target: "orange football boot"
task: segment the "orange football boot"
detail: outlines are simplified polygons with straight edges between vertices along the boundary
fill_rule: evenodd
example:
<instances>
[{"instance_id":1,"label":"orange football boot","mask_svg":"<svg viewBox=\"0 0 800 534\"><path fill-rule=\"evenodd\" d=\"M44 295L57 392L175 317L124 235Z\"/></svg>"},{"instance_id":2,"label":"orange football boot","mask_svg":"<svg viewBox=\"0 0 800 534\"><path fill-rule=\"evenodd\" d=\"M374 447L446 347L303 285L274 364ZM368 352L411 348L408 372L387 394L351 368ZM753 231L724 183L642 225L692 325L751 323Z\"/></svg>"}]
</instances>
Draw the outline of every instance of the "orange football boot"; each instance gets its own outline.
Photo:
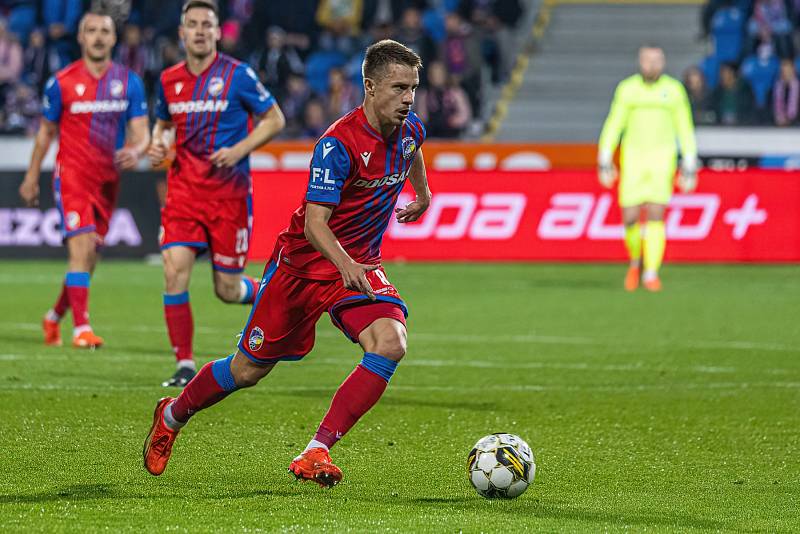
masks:
<instances>
[{"instance_id":1,"label":"orange football boot","mask_svg":"<svg viewBox=\"0 0 800 534\"><path fill-rule=\"evenodd\" d=\"M60 326L58 322L49 320L45 317L42 321L42 326L45 345L52 346L61 346L63 344L60 331Z\"/></svg>"},{"instance_id":2,"label":"orange football boot","mask_svg":"<svg viewBox=\"0 0 800 534\"><path fill-rule=\"evenodd\" d=\"M662 285L659 277L657 276L643 281L643 284L646 289L651 292L660 292L662 289Z\"/></svg>"},{"instance_id":3,"label":"orange football boot","mask_svg":"<svg viewBox=\"0 0 800 534\"><path fill-rule=\"evenodd\" d=\"M331 488L340 482L343 478L343 474L340 468L333 464L328 451L322 448L313 448L306 451L292 461L289 470L298 479L314 481L322 487Z\"/></svg>"},{"instance_id":4,"label":"orange football boot","mask_svg":"<svg viewBox=\"0 0 800 534\"><path fill-rule=\"evenodd\" d=\"M102 346L104 342L103 338L99 337L90 330L85 330L73 338L73 346L79 348L98 348Z\"/></svg>"},{"instance_id":5,"label":"orange football boot","mask_svg":"<svg viewBox=\"0 0 800 534\"><path fill-rule=\"evenodd\" d=\"M166 425L163 418L163 414L165 409L174 399L170 397L164 397L158 401L154 414L153 422L149 433L144 443L143 453L144 465L148 472L153 475L157 476L163 473L170 458L173 444L179 432L178 430L173 430Z\"/></svg>"},{"instance_id":6,"label":"orange football boot","mask_svg":"<svg viewBox=\"0 0 800 534\"><path fill-rule=\"evenodd\" d=\"M637 266L630 266L626 274L624 285L626 291L635 291L639 287L640 279L640 268Z\"/></svg>"}]
</instances>

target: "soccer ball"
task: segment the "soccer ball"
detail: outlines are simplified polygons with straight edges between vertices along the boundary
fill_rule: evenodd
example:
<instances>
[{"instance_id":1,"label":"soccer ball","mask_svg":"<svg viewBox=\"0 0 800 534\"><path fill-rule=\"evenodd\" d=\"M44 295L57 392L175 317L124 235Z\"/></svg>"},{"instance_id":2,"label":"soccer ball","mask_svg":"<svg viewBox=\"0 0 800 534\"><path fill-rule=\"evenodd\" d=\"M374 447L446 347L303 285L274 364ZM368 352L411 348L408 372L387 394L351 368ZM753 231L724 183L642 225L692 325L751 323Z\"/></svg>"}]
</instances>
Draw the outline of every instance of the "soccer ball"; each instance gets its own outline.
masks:
<instances>
[{"instance_id":1,"label":"soccer ball","mask_svg":"<svg viewBox=\"0 0 800 534\"><path fill-rule=\"evenodd\" d=\"M522 494L533 481L535 474L535 460L532 450L526 442L518 436L505 433L496 433L484 437L478 441L468 456L467 468L469 480L478 493L485 498L515 498Z\"/></svg>"}]
</instances>

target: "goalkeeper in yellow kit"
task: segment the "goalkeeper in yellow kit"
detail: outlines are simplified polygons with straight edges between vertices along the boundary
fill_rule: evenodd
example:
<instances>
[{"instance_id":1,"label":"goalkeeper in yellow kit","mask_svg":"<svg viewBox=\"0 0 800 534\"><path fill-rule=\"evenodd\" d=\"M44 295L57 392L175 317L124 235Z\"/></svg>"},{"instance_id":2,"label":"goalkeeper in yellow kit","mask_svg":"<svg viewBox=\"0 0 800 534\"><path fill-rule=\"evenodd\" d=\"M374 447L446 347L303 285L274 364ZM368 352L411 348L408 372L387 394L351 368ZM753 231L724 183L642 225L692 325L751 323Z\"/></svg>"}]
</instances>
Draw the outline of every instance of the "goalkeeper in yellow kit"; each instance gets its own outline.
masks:
<instances>
[{"instance_id":1,"label":"goalkeeper in yellow kit","mask_svg":"<svg viewBox=\"0 0 800 534\"><path fill-rule=\"evenodd\" d=\"M665 59L663 49L655 46L643 46L639 51L640 73L619 82L599 140L598 167L599 180L604 187L611 188L618 177L613 161L613 156L621 137L621 174L619 186L619 198L625 230L624 241L630 257L630 265L625 280L625 288L631 292L639 287L640 278L647 290L658 291L662 288L658 272L662 262L666 242L664 215L672 194L679 146L681 154L681 170L678 176L678 185L684 193L695 190L697 179L697 153L691 111L687 95L681 83L672 77L663 74ZM643 242L639 223L642 211L647 215ZM641 273L642 255L644 272Z\"/></svg>"}]
</instances>

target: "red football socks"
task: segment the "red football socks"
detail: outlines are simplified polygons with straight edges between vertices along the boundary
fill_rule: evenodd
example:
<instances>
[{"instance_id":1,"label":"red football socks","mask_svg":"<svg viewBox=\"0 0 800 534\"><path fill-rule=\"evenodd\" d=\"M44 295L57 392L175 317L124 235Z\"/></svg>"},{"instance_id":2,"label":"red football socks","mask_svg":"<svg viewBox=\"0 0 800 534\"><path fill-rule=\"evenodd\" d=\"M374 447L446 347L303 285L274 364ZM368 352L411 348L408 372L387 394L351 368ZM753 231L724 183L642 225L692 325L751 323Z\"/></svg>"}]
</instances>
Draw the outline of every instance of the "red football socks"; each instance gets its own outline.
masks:
<instances>
[{"instance_id":1,"label":"red football socks","mask_svg":"<svg viewBox=\"0 0 800 534\"><path fill-rule=\"evenodd\" d=\"M377 403L388 385L388 381L398 364L377 354L366 353L362 361L341 385L334 396L329 409L322 421L313 439L320 442L330 448L350 430L359 419Z\"/></svg>"},{"instance_id":2,"label":"red football socks","mask_svg":"<svg viewBox=\"0 0 800 534\"><path fill-rule=\"evenodd\" d=\"M177 294L164 294L164 311L170 342L178 361L193 359L192 345L193 335L193 321L191 308L188 291Z\"/></svg>"},{"instance_id":3,"label":"red football socks","mask_svg":"<svg viewBox=\"0 0 800 534\"><path fill-rule=\"evenodd\" d=\"M62 289L56 302L53 308L54 313L59 316L59 318L63 317L67 312L69 308L69 297L67 289L66 282L62 285Z\"/></svg>"},{"instance_id":4,"label":"red football socks","mask_svg":"<svg viewBox=\"0 0 800 534\"><path fill-rule=\"evenodd\" d=\"M88 301L89 295L90 276L88 272L67 272L65 279L65 286L69 302L73 315L73 324L76 329L82 327L89 325Z\"/></svg>"},{"instance_id":5,"label":"red football socks","mask_svg":"<svg viewBox=\"0 0 800 534\"><path fill-rule=\"evenodd\" d=\"M215 404L237 389L229 367L234 356L232 355L226 358L207 363L186 386L176 400L170 405L172 417L183 424L195 413Z\"/></svg>"}]
</instances>

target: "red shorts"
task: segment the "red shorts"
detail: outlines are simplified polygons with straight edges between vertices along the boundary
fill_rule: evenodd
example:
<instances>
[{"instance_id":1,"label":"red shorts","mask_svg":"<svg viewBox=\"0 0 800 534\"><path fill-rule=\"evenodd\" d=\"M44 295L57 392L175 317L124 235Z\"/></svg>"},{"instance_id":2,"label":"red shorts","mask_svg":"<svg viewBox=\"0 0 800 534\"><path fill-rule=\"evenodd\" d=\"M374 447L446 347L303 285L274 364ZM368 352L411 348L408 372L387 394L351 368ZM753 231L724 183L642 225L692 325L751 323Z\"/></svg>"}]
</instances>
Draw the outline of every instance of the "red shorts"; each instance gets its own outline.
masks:
<instances>
[{"instance_id":1,"label":"red shorts","mask_svg":"<svg viewBox=\"0 0 800 534\"><path fill-rule=\"evenodd\" d=\"M195 249L197 255L209 249L214 270L230 273L241 273L245 268L251 230L252 216L252 207L251 196L241 199L209 200L185 202L169 199L161 212L161 227L159 237L161 250L176 246L185 246Z\"/></svg>"},{"instance_id":2,"label":"red shorts","mask_svg":"<svg viewBox=\"0 0 800 534\"><path fill-rule=\"evenodd\" d=\"M79 172L68 170L58 165L53 181L53 188L55 203L61 217L61 232L64 240L82 233L95 232L102 238L107 234L111 217L116 206L119 189L119 178L111 175L108 180L97 182L95 176L90 180Z\"/></svg>"},{"instance_id":3,"label":"red shorts","mask_svg":"<svg viewBox=\"0 0 800 534\"><path fill-rule=\"evenodd\" d=\"M313 348L315 337L315 324L326 310L334 324L352 341L356 343L361 332L375 320L381 318L391 318L405 324L407 309L396 290L387 279L383 268L367 273L367 278L375 293L376 301L372 303L366 295L344 288L341 280L314 280L297 277L277 268L277 264L273 260L266 267L254 305L238 346L239 350L257 363L270 363L282 360L300 360Z\"/></svg>"}]
</instances>

